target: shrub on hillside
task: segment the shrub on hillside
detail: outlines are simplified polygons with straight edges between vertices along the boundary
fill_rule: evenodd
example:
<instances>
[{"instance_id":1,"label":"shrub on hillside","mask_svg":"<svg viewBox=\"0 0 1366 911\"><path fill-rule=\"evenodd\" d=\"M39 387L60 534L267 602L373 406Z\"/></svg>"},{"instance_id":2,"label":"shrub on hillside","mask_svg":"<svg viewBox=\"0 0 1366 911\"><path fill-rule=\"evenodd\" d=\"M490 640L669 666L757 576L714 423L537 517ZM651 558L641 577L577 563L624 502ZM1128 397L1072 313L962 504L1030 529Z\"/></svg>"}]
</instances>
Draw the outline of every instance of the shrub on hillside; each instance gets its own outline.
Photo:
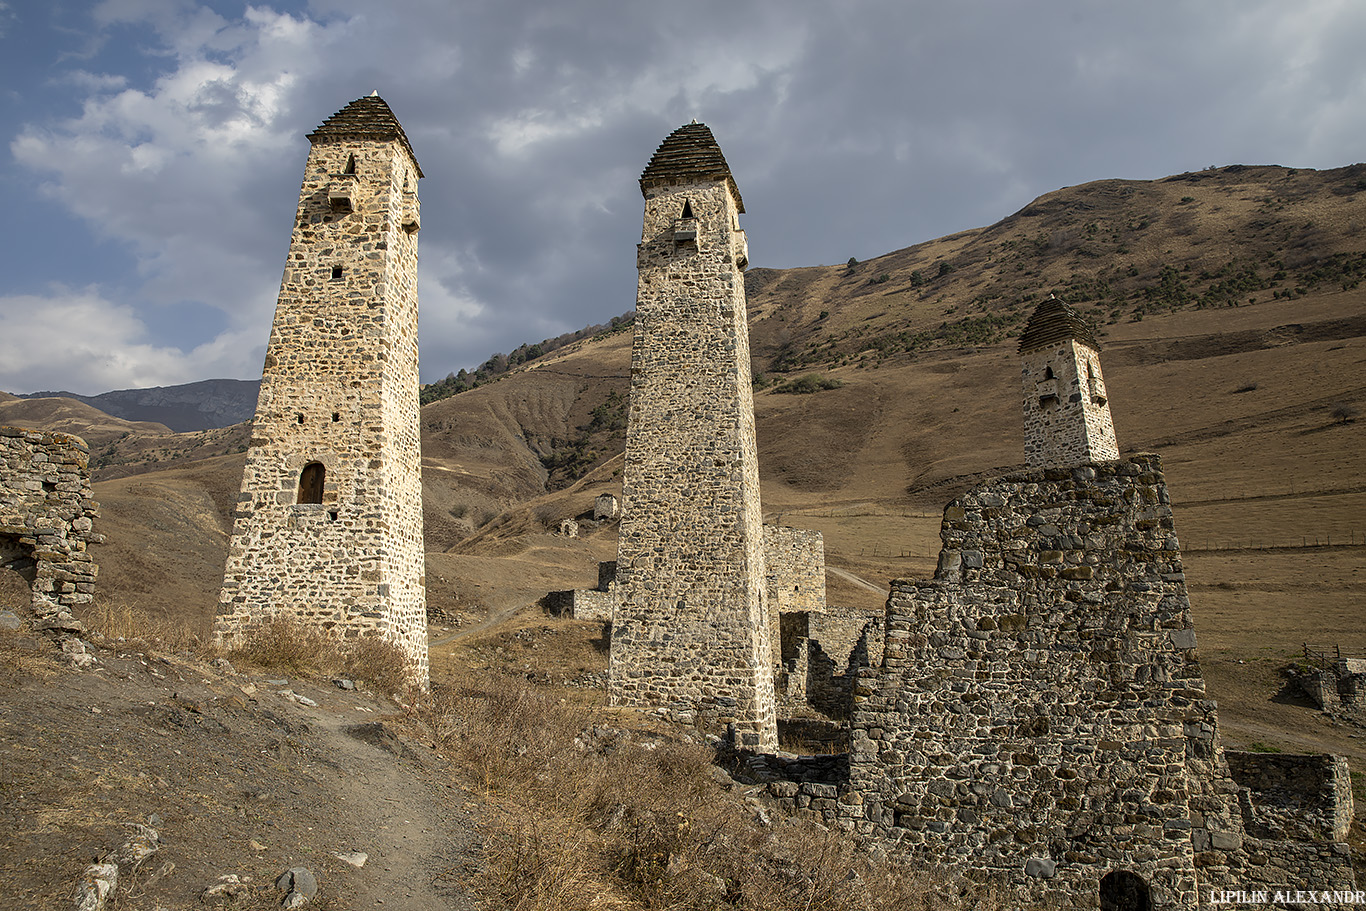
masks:
<instances>
[{"instance_id":1,"label":"shrub on hillside","mask_svg":"<svg viewBox=\"0 0 1366 911\"><path fill-rule=\"evenodd\" d=\"M776 386L772 392L782 394L810 394L826 390L839 388L845 385L843 381L835 378L831 378L820 374L809 374Z\"/></svg>"}]
</instances>

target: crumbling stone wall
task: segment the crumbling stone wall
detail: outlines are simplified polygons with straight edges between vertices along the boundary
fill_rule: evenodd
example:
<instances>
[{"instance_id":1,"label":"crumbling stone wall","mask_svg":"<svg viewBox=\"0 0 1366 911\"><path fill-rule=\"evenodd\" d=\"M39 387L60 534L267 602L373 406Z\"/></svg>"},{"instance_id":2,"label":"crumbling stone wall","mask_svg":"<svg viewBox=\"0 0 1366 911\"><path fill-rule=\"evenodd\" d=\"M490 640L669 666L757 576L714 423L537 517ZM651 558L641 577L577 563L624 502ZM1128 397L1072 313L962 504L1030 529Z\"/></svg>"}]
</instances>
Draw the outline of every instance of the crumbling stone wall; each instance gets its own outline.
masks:
<instances>
[{"instance_id":1,"label":"crumbling stone wall","mask_svg":"<svg viewBox=\"0 0 1366 911\"><path fill-rule=\"evenodd\" d=\"M711 130L696 122L678 129L662 143L640 179L645 208L638 258L639 272L618 554L618 594L610 652L609 694L612 704L659 708L683 720L701 712L734 727L739 742L751 748L776 749L773 660L761 514L743 274L748 250L737 220L744 205Z\"/></svg>"},{"instance_id":2,"label":"crumbling stone wall","mask_svg":"<svg viewBox=\"0 0 1366 911\"><path fill-rule=\"evenodd\" d=\"M1323 656L1316 667L1310 667L1293 676L1296 683L1324 712L1366 726L1366 659Z\"/></svg>"},{"instance_id":3,"label":"crumbling stone wall","mask_svg":"<svg viewBox=\"0 0 1366 911\"><path fill-rule=\"evenodd\" d=\"M0 563L28 583L28 604L0 605L0 609L20 607L31 610L36 628L70 632L82 632L83 627L73 610L92 601L98 569L88 548L104 539L92 529L99 508L92 495L87 446L81 438L68 434L0 426Z\"/></svg>"},{"instance_id":4,"label":"crumbling stone wall","mask_svg":"<svg viewBox=\"0 0 1366 911\"><path fill-rule=\"evenodd\" d=\"M1222 845L1228 883L1250 883L1272 888L1351 888L1355 880L1347 838L1354 812L1349 768L1345 758L1324 754L1270 754L1224 750L1231 778L1238 787L1237 799L1245 834L1241 844Z\"/></svg>"},{"instance_id":5,"label":"crumbling stone wall","mask_svg":"<svg viewBox=\"0 0 1366 911\"><path fill-rule=\"evenodd\" d=\"M859 830L880 835L905 851L936 857L970 857L973 869L999 877L1036 896L1068 894L1082 907L1096 907L1098 884L1109 871L1122 869L1143 878L1157 907L1197 907L1200 889L1251 882L1275 872L1248 862L1250 845L1218 742L1215 706L1205 695L1168 495L1157 456L1140 455L1125 461L1030 471L987 483L948 505L939 568L932 582L895 582L888 603L885 661L860 678L853 707L849 788L839 802L840 815ZM1340 872L1322 888L1342 887Z\"/></svg>"},{"instance_id":6,"label":"crumbling stone wall","mask_svg":"<svg viewBox=\"0 0 1366 911\"><path fill-rule=\"evenodd\" d=\"M782 614L781 621L782 663L775 677L784 704L791 709L813 708L833 719L848 719L855 684L860 669L881 664L885 638L883 614L852 608L827 607L820 611L804 611Z\"/></svg>"},{"instance_id":7,"label":"crumbling stone wall","mask_svg":"<svg viewBox=\"0 0 1366 911\"><path fill-rule=\"evenodd\" d=\"M818 531L765 524L763 528L767 577L766 581L770 607L770 636L775 663L782 663L782 637L779 621L780 614L819 611L825 607L825 573L823 537Z\"/></svg>"},{"instance_id":8,"label":"crumbling stone wall","mask_svg":"<svg viewBox=\"0 0 1366 911\"><path fill-rule=\"evenodd\" d=\"M1250 797L1245 806L1245 827L1249 835L1264 838L1327 842L1343 842L1347 840L1354 809L1348 763L1343 757L1326 754L1274 754L1226 750L1225 754L1232 779L1239 786L1248 790Z\"/></svg>"},{"instance_id":9,"label":"crumbling stone wall","mask_svg":"<svg viewBox=\"0 0 1366 911\"><path fill-rule=\"evenodd\" d=\"M310 134L311 146L267 354L220 599L215 631L220 641L234 641L255 623L285 615L343 636L378 635L399 645L408 655L415 684L428 680L418 410L417 181L422 175L402 128L378 95L355 101Z\"/></svg>"}]
</instances>

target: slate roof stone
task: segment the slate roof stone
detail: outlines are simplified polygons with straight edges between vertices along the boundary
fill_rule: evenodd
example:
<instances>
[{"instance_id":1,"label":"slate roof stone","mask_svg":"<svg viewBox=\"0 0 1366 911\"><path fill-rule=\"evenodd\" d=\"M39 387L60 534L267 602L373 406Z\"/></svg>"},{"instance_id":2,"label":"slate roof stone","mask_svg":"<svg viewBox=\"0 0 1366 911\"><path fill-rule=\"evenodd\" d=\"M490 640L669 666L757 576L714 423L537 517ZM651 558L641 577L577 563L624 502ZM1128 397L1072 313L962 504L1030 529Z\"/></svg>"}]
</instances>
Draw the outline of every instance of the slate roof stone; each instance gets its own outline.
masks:
<instances>
[{"instance_id":1,"label":"slate roof stone","mask_svg":"<svg viewBox=\"0 0 1366 911\"><path fill-rule=\"evenodd\" d=\"M313 142L324 140L369 139L376 140L398 140L412 159L419 178L424 176L402 126L385 101L376 93L352 102L326 120L307 137Z\"/></svg>"},{"instance_id":2,"label":"slate roof stone","mask_svg":"<svg viewBox=\"0 0 1366 911\"><path fill-rule=\"evenodd\" d=\"M1038 306L1030 318L1019 340L1019 349L1021 353L1042 348L1060 341L1075 339L1100 352L1101 346L1087 320L1076 310L1051 294L1050 297Z\"/></svg>"},{"instance_id":3,"label":"slate roof stone","mask_svg":"<svg viewBox=\"0 0 1366 911\"><path fill-rule=\"evenodd\" d=\"M639 179L643 196L649 187L694 182L713 182L726 181L735 197L738 211L744 213L744 205L728 165L710 129L705 125L694 121L675 130L659 146Z\"/></svg>"}]
</instances>

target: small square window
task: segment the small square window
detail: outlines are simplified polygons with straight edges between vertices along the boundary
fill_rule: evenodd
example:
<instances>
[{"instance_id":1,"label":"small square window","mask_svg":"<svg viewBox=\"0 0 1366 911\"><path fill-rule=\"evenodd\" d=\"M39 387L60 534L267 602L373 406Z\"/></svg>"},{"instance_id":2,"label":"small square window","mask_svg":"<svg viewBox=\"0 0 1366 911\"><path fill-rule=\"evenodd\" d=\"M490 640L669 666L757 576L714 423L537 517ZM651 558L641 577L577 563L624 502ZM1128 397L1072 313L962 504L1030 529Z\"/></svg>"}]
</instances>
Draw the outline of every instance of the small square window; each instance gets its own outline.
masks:
<instances>
[{"instance_id":1,"label":"small square window","mask_svg":"<svg viewBox=\"0 0 1366 911\"><path fill-rule=\"evenodd\" d=\"M333 266L331 270L331 279L342 279L344 271L342 266Z\"/></svg>"}]
</instances>

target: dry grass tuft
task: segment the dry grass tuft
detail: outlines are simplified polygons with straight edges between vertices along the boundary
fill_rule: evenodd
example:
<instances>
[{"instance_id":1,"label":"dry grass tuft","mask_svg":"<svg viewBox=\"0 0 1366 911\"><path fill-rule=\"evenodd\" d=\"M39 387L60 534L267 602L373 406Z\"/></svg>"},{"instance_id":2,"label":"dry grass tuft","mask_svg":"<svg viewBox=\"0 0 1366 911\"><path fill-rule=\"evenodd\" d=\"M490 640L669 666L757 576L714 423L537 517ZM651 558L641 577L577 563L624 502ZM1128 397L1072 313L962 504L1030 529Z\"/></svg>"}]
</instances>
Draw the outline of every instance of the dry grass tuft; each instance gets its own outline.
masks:
<instances>
[{"instance_id":1,"label":"dry grass tuft","mask_svg":"<svg viewBox=\"0 0 1366 911\"><path fill-rule=\"evenodd\" d=\"M18 677L45 678L54 675L59 667L53 647L45 638L26 629L12 630L0 629L0 686L11 684Z\"/></svg>"},{"instance_id":2,"label":"dry grass tuft","mask_svg":"<svg viewBox=\"0 0 1366 911\"><path fill-rule=\"evenodd\" d=\"M120 640L135 646L140 644L154 651L177 651L195 649L201 646L203 639L200 631L193 629L185 622L164 618L155 618L138 611L125 604L112 604L97 600L83 612L82 619L88 629L109 639Z\"/></svg>"},{"instance_id":3,"label":"dry grass tuft","mask_svg":"<svg viewBox=\"0 0 1366 911\"><path fill-rule=\"evenodd\" d=\"M1002 906L980 890L949 893L946 879L911 869L871 854L850 837L799 818L787 818L737 789L712 764L712 751L687 737L623 730L581 708L534 689L517 676L471 676L437 690L419 713L411 717L480 794L489 810L483 867L474 884L487 907L539 911L607 908L794 911L833 907L854 911Z\"/></svg>"},{"instance_id":4,"label":"dry grass tuft","mask_svg":"<svg viewBox=\"0 0 1366 911\"><path fill-rule=\"evenodd\" d=\"M236 664L248 665L263 671L278 672L300 677L322 677L345 676L366 683L379 692L387 694L402 694L410 687L406 654L396 644L371 636L344 640L286 618L275 618L253 627L240 644L229 650L228 657Z\"/></svg>"}]
</instances>

